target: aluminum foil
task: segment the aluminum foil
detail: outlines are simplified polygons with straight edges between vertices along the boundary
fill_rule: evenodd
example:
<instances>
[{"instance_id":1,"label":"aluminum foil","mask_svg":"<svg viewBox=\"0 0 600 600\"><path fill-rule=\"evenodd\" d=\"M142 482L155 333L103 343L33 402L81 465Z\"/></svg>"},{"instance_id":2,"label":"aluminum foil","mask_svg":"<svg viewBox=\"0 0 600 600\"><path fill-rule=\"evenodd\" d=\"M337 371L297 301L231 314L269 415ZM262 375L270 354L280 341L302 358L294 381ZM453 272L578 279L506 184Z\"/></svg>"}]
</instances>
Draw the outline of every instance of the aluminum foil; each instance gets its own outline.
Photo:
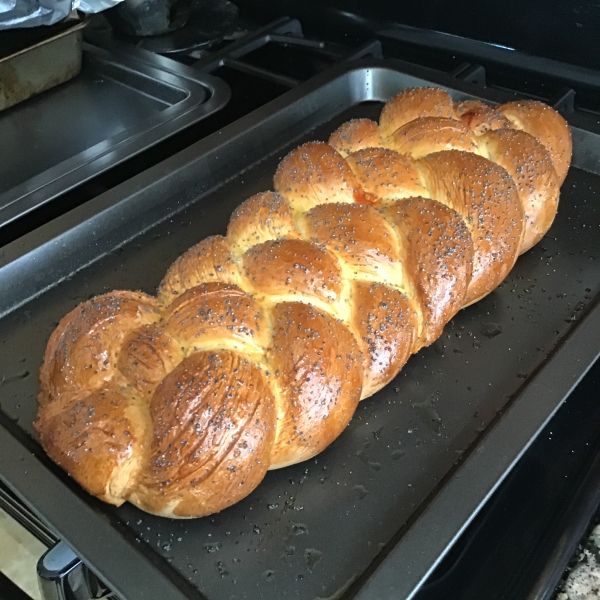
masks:
<instances>
[{"instance_id":1,"label":"aluminum foil","mask_svg":"<svg viewBox=\"0 0 600 600\"><path fill-rule=\"evenodd\" d=\"M114 6L123 0L0 0L0 30L4 30L16 28L28 28L54 24L67 18L72 11L77 10L87 13L98 13Z\"/></svg>"}]
</instances>

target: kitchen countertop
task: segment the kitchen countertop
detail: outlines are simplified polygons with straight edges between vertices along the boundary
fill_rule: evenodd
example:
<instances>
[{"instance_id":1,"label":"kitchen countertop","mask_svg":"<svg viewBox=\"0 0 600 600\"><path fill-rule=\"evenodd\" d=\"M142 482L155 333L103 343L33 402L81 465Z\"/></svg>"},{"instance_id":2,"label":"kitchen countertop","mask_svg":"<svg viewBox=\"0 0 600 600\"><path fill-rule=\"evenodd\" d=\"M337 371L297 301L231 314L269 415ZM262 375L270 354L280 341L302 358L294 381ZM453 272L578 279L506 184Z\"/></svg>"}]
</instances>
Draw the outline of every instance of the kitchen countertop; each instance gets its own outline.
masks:
<instances>
[{"instance_id":1,"label":"kitchen countertop","mask_svg":"<svg viewBox=\"0 0 600 600\"><path fill-rule=\"evenodd\" d=\"M573 559L569 574L559 587L556 600L600 600L600 525L597 525L592 531L589 537L581 543Z\"/></svg>"}]
</instances>

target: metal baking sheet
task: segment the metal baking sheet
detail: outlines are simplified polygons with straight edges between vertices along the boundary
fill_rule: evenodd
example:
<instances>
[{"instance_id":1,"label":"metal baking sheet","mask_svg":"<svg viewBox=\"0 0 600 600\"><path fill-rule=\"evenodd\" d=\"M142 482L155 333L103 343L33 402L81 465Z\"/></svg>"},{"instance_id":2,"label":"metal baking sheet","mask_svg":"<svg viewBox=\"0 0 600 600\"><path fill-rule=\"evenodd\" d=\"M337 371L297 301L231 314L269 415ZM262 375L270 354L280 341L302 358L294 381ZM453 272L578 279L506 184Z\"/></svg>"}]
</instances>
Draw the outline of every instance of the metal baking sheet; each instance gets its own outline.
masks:
<instances>
[{"instance_id":1,"label":"metal baking sheet","mask_svg":"<svg viewBox=\"0 0 600 600\"><path fill-rule=\"evenodd\" d=\"M74 16L56 25L48 27L4 31L0 56L0 111L4 110L76 76L81 69L83 29L89 20L78 16Z\"/></svg>"},{"instance_id":2,"label":"metal baking sheet","mask_svg":"<svg viewBox=\"0 0 600 600\"><path fill-rule=\"evenodd\" d=\"M37 373L48 336L62 316L82 300L117 287L153 292L172 260L208 234L223 233L232 210L248 196L270 188L275 167L286 152L307 139L325 139L340 124L351 117L378 116L382 103L402 88L433 83L447 88L456 99L477 96L501 102L507 97L428 70L393 61L373 61L337 66L230 126L4 248L0 270L0 358L3 376L0 391L0 476L55 533L61 537L124 599L204 598L209 600L295 597L309 600L354 597L377 600L410 598L596 358L600 350L600 209L596 194L600 189L600 136L576 127L574 163L563 187L558 218L546 238L518 261L508 278L494 293L460 313L448 324L440 341L411 358L396 380L360 406L348 429L324 453L302 464L269 473L262 484L246 500L210 518L179 521L155 518L127 504L117 509L90 497L44 455L31 428L36 413Z\"/></svg>"},{"instance_id":3,"label":"metal baking sheet","mask_svg":"<svg viewBox=\"0 0 600 600\"><path fill-rule=\"evenodd\" d=\"M84 42L81 72L73 79L0 114L0 228L94 176L222 108L230 99L230 90L226 83L215 77L203 74L169 59L133 48L123 49L118 43L107 41L101 47Z\"/></svg>"}]
</instances>

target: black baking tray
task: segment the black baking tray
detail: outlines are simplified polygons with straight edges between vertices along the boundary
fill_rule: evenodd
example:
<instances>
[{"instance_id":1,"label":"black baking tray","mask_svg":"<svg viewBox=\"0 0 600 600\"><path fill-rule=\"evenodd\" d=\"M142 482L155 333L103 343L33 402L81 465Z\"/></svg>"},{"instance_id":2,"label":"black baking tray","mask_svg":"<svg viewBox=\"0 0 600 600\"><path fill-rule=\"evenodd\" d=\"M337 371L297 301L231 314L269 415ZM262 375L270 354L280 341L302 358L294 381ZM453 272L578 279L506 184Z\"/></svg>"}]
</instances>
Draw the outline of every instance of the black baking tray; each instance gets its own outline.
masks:
<instances>
[{"instance_id":1,"label":"black baking tray","mask_svg":"<svg viewBox=\"0 0 600 600\"><path fill-rule=\"evenodd\" d=\"M80 73L70 81L5 111L0 116L0 228L51 200L60 201L60 195L98 174L223 108L232 95L227 84L219 78L195 71L170 59L105 39L101 46L84 41Z\"/></svg>"},{"instance_id":2,"label":"black baking tray","mask_svg":"<svg viewBox=\"0 0 600 600\"><path fill-rule=\"evenodd\" d=\"M378 117L383 102L401 88L432 83L446 87L456 98L479 97L493 101L506 101L510 96L398 61L370 61L336 66L239 121L4 248L0 265L0 359L3 375L0 391L0 478L123 599L343 598L404 599L412 596L597 357L600 350L600 209L596 194L600 189L600 135L574 126L574 162L565 184L555 225L540 243L520 259L506 281L488 297L456 315L437 342L411 359L394 382L360 405L351 424L338 440L315 459L269 474L249 498L210 518L182 521L154 518L129 505L116 509L87 495L43 454L31 427L36 413L37 373L47 338L62 316L82 300L114 288L140 289L152 293L171 262L191 245L210 234L223 233L232 210L251 194L270 188L276 164L287 151L308 139L325 139L338 125L354 116ZM585 117L570 115L571 124L585 124Z\"/></svg>"}]
</instances>

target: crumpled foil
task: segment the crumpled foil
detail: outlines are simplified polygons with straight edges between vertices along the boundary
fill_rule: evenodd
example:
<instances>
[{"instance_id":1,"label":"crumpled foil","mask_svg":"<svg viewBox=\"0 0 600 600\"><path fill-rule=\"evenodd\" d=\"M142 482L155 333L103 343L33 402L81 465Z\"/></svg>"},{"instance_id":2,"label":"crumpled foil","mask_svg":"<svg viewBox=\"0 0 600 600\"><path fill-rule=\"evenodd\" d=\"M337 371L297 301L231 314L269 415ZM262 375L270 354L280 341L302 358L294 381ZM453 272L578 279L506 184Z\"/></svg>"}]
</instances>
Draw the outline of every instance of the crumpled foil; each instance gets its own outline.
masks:
<instances>
[{"instance_id":1,"label":"crumpled foil","mask_svg":"<svg viewBox=\"0 0 600 600\"><path fill-rule=\"evenodd\" d=\"M51 25L63 20L75 9L87 13L98 13L119 4L122 0L0 0L0 30L4 30L16 28L28 28L46 25Z\"/></svg>"}]
</instances>

